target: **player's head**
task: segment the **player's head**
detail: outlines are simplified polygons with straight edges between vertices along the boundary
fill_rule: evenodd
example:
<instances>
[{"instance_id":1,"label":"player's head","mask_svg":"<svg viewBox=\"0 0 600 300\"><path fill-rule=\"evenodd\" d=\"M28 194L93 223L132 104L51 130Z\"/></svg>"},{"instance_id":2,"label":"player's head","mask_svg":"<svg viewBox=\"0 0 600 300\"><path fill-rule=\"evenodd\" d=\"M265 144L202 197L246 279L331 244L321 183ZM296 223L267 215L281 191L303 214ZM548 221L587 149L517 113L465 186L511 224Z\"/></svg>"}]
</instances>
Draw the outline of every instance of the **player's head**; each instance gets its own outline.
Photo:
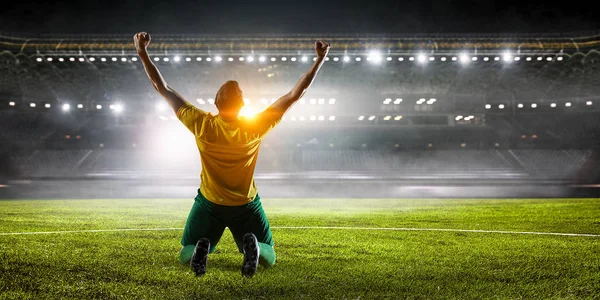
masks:
<instances>
[{"instance_id":1,"label":"player's head","mask_svg":"<svg viewBox=\"0 0 600 300\"><path fill-rule=\"evenodd\" d=\"M237 115L244 104L243 99L243 93L239 86L238 81L231 80L224 83L219 89L215 98L215 103L220 113L232 115Z\"/></svg>"}]
</instances>

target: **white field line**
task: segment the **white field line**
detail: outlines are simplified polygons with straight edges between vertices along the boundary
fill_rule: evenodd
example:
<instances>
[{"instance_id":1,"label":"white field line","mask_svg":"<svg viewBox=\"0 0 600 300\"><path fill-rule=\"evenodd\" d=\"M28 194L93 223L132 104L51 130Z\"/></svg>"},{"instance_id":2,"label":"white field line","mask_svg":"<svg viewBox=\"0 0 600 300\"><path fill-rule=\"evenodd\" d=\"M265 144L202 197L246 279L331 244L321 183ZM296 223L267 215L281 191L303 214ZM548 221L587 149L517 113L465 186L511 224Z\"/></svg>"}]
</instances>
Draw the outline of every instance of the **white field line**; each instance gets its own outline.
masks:
<instances>
[{"instance_id":1,"label":"white field line","mask_svg":"<svg viewBox=\"0 0 600 300\"><path fill-rule=\"evenodd\" d=\"M450 232L484 233L510 234L533 235L571 236L580 237L600 237L600 234L568 233L538 232L514 231L490 230L451 229L437 228L397 228L375 227L347 227L325 226L273 226L272 229L321 229L344 230L369 230L392 231L427 231ZM143 231L158 231L183 230L183 228L132 228L128 229L110 229L88 230L58 231L32 232L16 232L0 233L0 236L17 235L30 235L53 234L76 233L87 233L110 232Z\"/></svg>"}]
</instances>

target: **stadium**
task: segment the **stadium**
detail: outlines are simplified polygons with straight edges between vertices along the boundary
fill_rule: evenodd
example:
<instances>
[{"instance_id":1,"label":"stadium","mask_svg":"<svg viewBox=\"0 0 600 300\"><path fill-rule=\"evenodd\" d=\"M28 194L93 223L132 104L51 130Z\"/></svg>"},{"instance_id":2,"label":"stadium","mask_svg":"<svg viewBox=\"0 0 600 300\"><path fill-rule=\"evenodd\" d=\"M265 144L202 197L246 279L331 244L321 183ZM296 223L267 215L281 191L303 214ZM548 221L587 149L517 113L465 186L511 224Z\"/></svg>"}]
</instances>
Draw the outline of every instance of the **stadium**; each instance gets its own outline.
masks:
<instances>
[{"instance_id":1,"label":"stadium","mask_svg":"<svg viewBox=\"0 0 600 300\"><path fill-rule=\"evenodd\" d=\"M216 114L215 94L223 82L234 78L244 90L243 116L251 118L289 90L315 59L314 40L324 39L333 45L320 73L309 91L288 112L277 127L262 142L255 178L275 235L278 265L258 273L251 281L239 279L239 260L230 235L226 233L205 277L197 279L175 261L180 235L199 182L201 165L193 138L148 82L130 35L4 35L0 37L0 195L0 246L2 298L326 298L408 298L412 299L485 298L600 298L598 282L600 224L598 147L600 139L600 34L592 31L565 34L327 35L154 35L148 53L167 81L199 109ZM140 256L129 253L133 244L146 254Z\"/></svg>"}]
</instances>

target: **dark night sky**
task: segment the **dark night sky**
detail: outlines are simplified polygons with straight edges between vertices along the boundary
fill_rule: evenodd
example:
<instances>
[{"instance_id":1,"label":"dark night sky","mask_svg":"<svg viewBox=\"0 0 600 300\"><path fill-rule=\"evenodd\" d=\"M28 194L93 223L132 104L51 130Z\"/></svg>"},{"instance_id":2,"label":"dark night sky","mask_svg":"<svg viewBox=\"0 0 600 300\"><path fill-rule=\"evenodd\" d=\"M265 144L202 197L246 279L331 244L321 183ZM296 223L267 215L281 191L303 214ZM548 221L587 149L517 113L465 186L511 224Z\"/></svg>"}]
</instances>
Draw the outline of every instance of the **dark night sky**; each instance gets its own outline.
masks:
<instances>
[{"instance_id":1,"label":"dark night sky","mask_svg":"<svg viewBox=\"0 0 600 300\"><path fill-rule=\"evenodd\" d=\"M67 1L51 4L40 1L12 1L0 11L0 31L23 33L69 33L90 34L131 33L142 30L154 33L212 33L216 34L303 33L369 33L388 34L399 33L537 33L587 31L600 29L599 17L594 15L594 8L582 1L563 2L541 1L487 1L483 0L455 1L332 1L227 1L183 1L81 0L77 1Z\"/></svg>"}]
</instances>

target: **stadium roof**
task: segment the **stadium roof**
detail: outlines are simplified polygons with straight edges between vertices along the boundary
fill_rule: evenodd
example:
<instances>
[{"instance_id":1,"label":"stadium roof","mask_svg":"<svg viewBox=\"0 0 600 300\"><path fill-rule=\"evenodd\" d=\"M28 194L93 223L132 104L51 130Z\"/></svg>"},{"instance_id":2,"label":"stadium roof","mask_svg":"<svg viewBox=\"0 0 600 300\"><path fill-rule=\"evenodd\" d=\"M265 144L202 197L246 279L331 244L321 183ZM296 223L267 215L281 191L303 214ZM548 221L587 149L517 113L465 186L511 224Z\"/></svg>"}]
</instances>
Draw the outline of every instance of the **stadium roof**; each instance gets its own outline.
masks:
<instances>
[{"instance_id":1,"label":"stadium roof","mask_svg":"<svg viewBox=\"0 0 600 300\"><path fill-rule=\"evenodd\" d=\"M151 51L194 53L217 51L224 53L246 53L254 51L261 51L276 54L296 53L300 49L311 49L315 40L324 39L333 44L332 53L360 53L373 49L377 49L387 54L400 54L418 51L429 51L433 53L455 53L460 50L478 53L497 53L508 50L526 53L572 53L600 48L600 32L589 32L587 33L523 34L456 34L384 35L345 35L333 34L311 35L258 35L254 36L244 35L167 35L163 34L153 35L153 42L150 46ZM2 34L0 38L0 50L26 54L79 53L123 54L135 51L131 35L43 35L29 36L9 34Z\"/></svg>"}]
</instances>

